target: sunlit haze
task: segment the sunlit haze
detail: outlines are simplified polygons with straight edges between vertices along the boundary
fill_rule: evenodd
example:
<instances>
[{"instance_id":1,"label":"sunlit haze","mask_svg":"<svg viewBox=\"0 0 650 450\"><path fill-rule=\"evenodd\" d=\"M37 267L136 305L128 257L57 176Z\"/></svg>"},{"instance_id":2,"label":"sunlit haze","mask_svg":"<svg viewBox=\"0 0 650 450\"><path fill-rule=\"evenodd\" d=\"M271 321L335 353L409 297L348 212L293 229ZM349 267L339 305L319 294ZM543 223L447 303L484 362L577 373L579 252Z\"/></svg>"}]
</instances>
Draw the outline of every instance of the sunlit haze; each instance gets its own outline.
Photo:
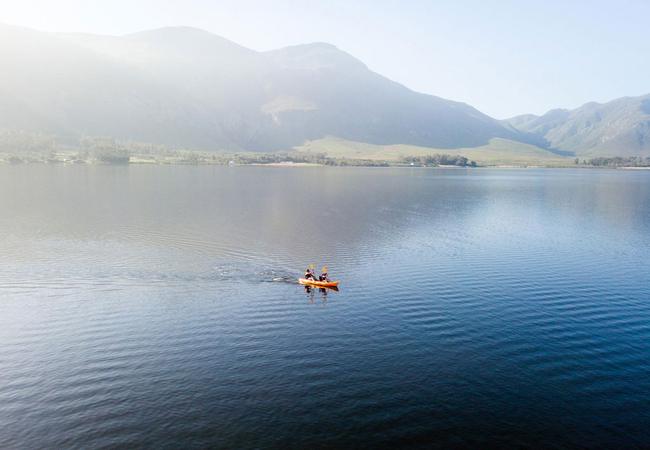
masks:
<instances>
[{"instance_id":1,"label":"sunlit haze","mask_svg":"<svg viewBox=\"0 0 650 450\"><path fill-rule=\"evenodd\" d=\"M650 25L650 1L481 0L183 0L4 0L0 15L0 450L46 448L640 448L650 442L650 282Z\"/></svg>"},{"instance_id":2,"label":"sunlit haze","mask_svg":"<svg viewBox=\"0 0 650 450\"><path fill-rule=\"evenodd\" d=\"M366 1L352 2L339 0L311 2L291 1L172 1L118 0L109 2L25 0L21 2L7 2L0 8L0 22L47 31L76 32L112 35L121 35L165 26L184 25L200 28L255 50L262 51L311 42L328 42L362 61L372 70L417 91L467 103L487 114L500 119L526 113L542 114L553 108L575 108L589 101L605 102L623 96L636 96L650 93L650 59L646 56L650 33L646 18L650 17L650 3L643 1L608 2L604 1L503 1L497 2L467 1Z\"/></svg>"}]
</instances>

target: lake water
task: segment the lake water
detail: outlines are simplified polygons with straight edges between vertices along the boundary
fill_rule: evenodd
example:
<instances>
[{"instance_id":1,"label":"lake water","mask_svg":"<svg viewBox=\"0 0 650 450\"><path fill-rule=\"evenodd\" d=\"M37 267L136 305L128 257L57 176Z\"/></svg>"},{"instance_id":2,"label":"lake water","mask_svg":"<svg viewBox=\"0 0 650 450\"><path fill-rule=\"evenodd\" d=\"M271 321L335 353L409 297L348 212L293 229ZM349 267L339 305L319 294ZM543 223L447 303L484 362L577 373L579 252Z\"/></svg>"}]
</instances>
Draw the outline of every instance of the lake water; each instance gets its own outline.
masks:
<instances>
[{"instance_id":1,"label":"lake water","mask_svg":"<svg viewBox=\"0 0 650 450\"><path fill-rule=\"evenodd\" d=\"M0 165L0 448L135 447L312 447L449 446L642 447L650 444L650 171L555 169L389 169L294 167ZM311 263L340 282L340 291L307 290L296 282Z\"/></svg>"}]
</instances>

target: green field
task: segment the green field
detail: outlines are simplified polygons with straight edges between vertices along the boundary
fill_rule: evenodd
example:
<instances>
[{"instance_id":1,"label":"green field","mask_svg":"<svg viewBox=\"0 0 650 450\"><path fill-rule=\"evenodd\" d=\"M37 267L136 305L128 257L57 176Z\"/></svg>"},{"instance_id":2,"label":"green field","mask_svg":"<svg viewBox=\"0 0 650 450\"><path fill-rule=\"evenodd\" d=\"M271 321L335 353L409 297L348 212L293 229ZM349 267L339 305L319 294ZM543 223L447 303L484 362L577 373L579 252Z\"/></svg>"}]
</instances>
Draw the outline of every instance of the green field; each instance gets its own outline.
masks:
<instances>
[{"instance_id":1,"label":"green field","mask_svg":"<svg viewBox=\"0 0 650 450\"><path fill-rule=\"evenodd\" d=\"M333 137L327 137L319 140L309 141L293 149L303 152L308 151L320 153L326 153L328 157L381 160L392 162L406 156L422 156L434 154L460 155L475 161L480 165L487 166L513 165L518 166L534 165L549 166L565 166L573 164L574 158L560 156L535 146L499 138L494 138L487 145L475 148L439 149L407 145L378 145L349 141Z\"/></svg>"}]
</instances>

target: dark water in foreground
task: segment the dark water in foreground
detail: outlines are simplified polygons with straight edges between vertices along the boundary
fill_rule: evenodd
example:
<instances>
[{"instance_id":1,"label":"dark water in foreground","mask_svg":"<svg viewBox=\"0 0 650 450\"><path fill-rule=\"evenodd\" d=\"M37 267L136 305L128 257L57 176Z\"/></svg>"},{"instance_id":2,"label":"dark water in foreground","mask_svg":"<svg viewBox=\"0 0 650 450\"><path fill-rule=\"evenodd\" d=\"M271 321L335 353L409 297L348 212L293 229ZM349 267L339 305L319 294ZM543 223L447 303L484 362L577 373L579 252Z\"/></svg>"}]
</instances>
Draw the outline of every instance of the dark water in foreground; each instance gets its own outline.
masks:
<instances>
[{"instance_id":1,"label":"dark water in foreground","mask_svg":"<svg viewBox=\"0 0 650 450\"><path fill-rule=\"evenodd\" d=\"M137 446L166 447L279 447L477 446L640 447L650 445L650 171L408 169L122 166L0 166L0 448ZM341 282L339 292L308 292L294 281L311 263Z\"/></svg>"}]
</instances>

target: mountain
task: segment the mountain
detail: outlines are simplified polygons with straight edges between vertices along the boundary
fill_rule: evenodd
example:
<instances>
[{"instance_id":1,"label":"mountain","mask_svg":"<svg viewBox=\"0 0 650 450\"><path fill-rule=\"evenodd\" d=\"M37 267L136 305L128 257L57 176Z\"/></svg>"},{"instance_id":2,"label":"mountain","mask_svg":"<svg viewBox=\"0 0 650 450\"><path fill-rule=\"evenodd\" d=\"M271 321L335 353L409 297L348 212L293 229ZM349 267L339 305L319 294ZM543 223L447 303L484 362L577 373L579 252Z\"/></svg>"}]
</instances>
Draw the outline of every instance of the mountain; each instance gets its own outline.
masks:
<instances>
[{"instance_id":1,"label":"mountain","mask_svg":"<svg viewBox=\"0 0 650 450\"><path fill-rule=\"evenodd\" d=\"M193 145L202 148L213 145L232 145L220 131L212 108L187 98L179 89L171 89L166 80L151 76L126 61L109 54L76 44L68 37L16 27L0 26L0 59L11 62L0 71L0 127L16 128L60 134L64 137L86 134L97 134L177 145Z\"/></svg>"},{"instance_id":2,"label":"mountain","mask_svg":"<svg viewBox=\"0 0 650 450\"><path fill-rule=\"evenodd\" d=\"M330 136L340 139L377 145L403 144L443 149L480 147L495 138L545 146L539 134L522 131L518 126L492 119L469 105L415 92L370 70L359 60L329 44L321 43L294 46L267 52L256 52L199 29L184 27L165 28L118 37L81 34L48 33L0 24L0 60L11 61L0 72L0 127L57 133L63 138L91 134L209 150L223 149L265 151L284 150Z\"/></svg>"},{"instance_id":3,"label":"mountain","mask_svg":"<svg viewBox=\"0 0 650 450\"><path fill-rule=\"evenodd\" d=\"M548 141L550 146L557 150L571 152L577 156L591 157L596 156L650 156L650 95L620 98L603 104L592 102L574 110L557 109L552 110L541 116L529 115L516 116L504 122L521 131L533 134Z\"/></svg>"},{"instance_id":4,"label":"mountain","mask_svg":"<svg viewBox=\"0 0 650 450\"><path fill-rule=\"evenodd\" d=\"M575 110L555 109L541 116L527 114L499 122L466 104L418 93L369 70L361 61L329 44L317 43L293 46L266 52L256 52L209 32L189 27L170 27L117 37L82 34L49 33L0 24L0 60L9 62L0 73L0 127L59 134L61 141L74 141L83 134L99 135L206 150L276 151L305 146L309 142L348 148L366 148L376 154L378 146L406 146L410 149L462 150L468 154L486 151L513 155L518 151L536 158L572 156L650 156L650 96L618 99L604 104L589 103Z\"/></svg>"}]
</instances>

